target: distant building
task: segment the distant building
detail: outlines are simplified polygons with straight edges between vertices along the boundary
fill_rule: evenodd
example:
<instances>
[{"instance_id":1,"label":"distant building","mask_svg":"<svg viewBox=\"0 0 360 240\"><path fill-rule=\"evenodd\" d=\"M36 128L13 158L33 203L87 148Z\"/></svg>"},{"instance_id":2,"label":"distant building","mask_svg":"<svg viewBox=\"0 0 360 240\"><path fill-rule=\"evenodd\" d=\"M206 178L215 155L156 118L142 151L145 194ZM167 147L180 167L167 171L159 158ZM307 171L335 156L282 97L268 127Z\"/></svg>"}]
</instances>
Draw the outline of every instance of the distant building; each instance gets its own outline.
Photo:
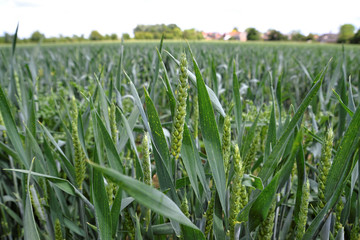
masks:
<instances>
[{"instance_id":1,"label":"distant building","mask_svg":"<svg viewBox=\"0 0 360 240\"><path fill-rule=\"evenodd\" d=\"M224 40L237 40L242 42L246 42L247 40L247 32L243 32L234 31L227 33L224 36Z\"/></svg>"},{"instance_id":2,"label":"distant building","mask_svg":"<svg viewBox=\"0 0 360 240\"><path fill-rule=\"evenodd\" d=\"M207 32L202 32L202 34L205 40L223 40L224 36L224 34L221 34L217 32L205 33Z\"/></svg>"},{"instance_id":3,"label":"distant building","mask_svg":"<svg viewBox=\"0 0 360 240\"><path fill-rule=\"evenodd\" d=\"M266 33L262 33L261 35L261 39L266 41L269 40L270 31L269 29Z\"/></svg>"},{"instance_id":4,"label":"distant building","mask_svg":"<svg viewBox=\"0 0 360 240\"><path fill-rule=\"evenodd\" d=\"M318 37L317 41L321 42L322 43L336 43L338 40L339 35L337 34L327 33L329 34L324 34Z\"/></svg>"},{"instance_id":5,"label":"distant building","mask_svg":"<svg viewBox=\"0 0 360 240\"><path fill-rule=\"evenodd\" d=\"M230 32L223 34L217 32L205 33L207 32L202 32L202 34L205 40L237 40L243 42L247 41L247 33L245 32L231 31L233 32Z\"/></svg>"}]
</instances>

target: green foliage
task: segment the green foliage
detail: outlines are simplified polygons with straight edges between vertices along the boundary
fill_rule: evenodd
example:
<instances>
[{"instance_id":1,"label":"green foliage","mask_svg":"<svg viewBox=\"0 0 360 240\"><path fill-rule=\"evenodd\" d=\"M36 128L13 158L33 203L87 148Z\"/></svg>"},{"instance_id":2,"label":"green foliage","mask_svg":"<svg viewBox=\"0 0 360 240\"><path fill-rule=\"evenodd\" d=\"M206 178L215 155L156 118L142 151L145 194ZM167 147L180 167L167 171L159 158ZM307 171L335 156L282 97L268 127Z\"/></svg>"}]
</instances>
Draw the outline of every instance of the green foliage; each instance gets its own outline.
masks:
<instances>
[{"instance_id":1,"label":"green foliage","mask_svg":"<svg viewBox=\"0 0 360 240\"><path fill-rule=\"evenodd\" d=\"M127 33L123 33L122 35L122 39L125 40L129 40L130 39L130 35Z\"/></svg>"},{"instance_id":2,"label":"green foliage","mask_svg":"<svg viewBox=\"0 0 360 240\"><path fill-rule=\"evenodd\" d=\"M310 33L306 36L306 40L309 41L314 41L315 39L315 35L311 33Z\"/></svg>"},{"instance_id":3,"label":"green foliage","mask_svg":"<svg viewBox=\"0 0 360 240\"><path fill-rule=\"evenodd\" d=\"M338 42L343 43L349 43L352 38L354 35L355 27L351 24L345 24L340 27Z\"/></svg>"},{"instance_id":4,"label":"green foliage","mask_svg":"<svg viewBox=\"0 0 360 240\"><path fill-rule=\"evenodd\" d=\"M288 37L285 35L284 35L279 31L272 29L268 31L267 36L267 40L270 41L281 41L288 40Z\"/></svg>"},{"instance_id":5,"label":"green foliage","mask_svg":"<svg viewBox=\"0 0 360 240\"><path fill-rule=\"evenodd\" d=\"M39 42L40 40L45 38L45 35L39 32L40 31L36 31L31 35L30 40L33 42Z\"/></svg>"},{"instance_id":6,"label":"green foliage","mask_svg":"<svg viewBox=\"0 0 360 240\"><path fill-rule=\"evenodd\" d=\"M102 40L104 38L98 31L94 30L90 33L89 38L90 40L99 41L97 40Z\"/></svg>"},{"instance_id":7,"label":"green foliage","mask_svg":"<svg viewBox=\"0 0 360 240\"><path fill-rule=\"evenodd\" d=\"M256 40L254 41L261 40L261 33L257 30L254 28L248 28L245 30L247 33L247 40L251 41Z\"/></svg>"},{"instance_id":8,"label":"green foliage","mask_svg":"<svg viewBox=\"0 0 360 240\"><path fill-rule=\"evenodd\" d=\"M203 39L203 36L201 32L197 31L194 29L188 29L183 31L183 38L189 40L199 40Z\"/></svg>"},{"instance_id":9,"label":"green foliage","mask_svg":"<svg viewBox=\"0 0 360 240\"><path fill-rule=\"evenodd\" d=\"M303 35L299 32L293 32L291 35L291 40L294 41L306 41L308 37L307 37ZM311 40L312 40L312 39L308 39ZM309 37L311 38L311 36Z\"/></svg>"},{"instance_id":10,"label":"green foliage","mask_svg":"<svg viewBox=\"0 0 360 240\"><path fill-rule=\"evenodd\" d=\"M360 28L354 35L351 39L350 41L351 43L360 44Z\"/></svg>"},{"instance_id":11,"label":"green foliage","mask_svg":"<svg viewBox=\"0 0 360 240\"><path fill-rule=\"evenodd\" d=\"M198 40L203 39L201 32L199 32L194 29L190 29L182 31L177 25L173 24L166 25L164 24L158 24L156 25L137 25L137 26L134 30L135 39L161 39L162 36L164 36L164 39L180 39L184 38L188 40Z\"/></svg>"}]
</instances>

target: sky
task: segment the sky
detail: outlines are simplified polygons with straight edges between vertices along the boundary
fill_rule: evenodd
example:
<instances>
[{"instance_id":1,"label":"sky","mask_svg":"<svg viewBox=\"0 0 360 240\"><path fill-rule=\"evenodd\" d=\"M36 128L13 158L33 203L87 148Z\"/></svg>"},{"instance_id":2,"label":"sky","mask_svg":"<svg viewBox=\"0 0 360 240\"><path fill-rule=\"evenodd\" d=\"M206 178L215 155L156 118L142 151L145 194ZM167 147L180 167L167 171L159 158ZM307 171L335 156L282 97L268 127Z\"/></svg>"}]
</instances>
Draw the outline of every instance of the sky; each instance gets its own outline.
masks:
<instances>
[{"instance_id":1,"label":"sky","mask_svg":"<svg viewBox=\"0 0 360 240\"><path fill-rule=\"evenodd\" d=\"M177 24L182 30L194 28L200 31L225 33L230 31L235 27L242 31L249 27L254 27L261 32L265 32L269 29L275 29L287 34L293 31L299 31L304 34L314 33L318 34L339 32L340 25L348 23L353 24L357 31L360 27L360 0L255 0L180 0L176 1L170 0L95 0L0 0L0 36L6 32L13 34L19 22L19 30L18 34L19 38L30 37L33 32L38 30L47 37L82 35L88 37L92 30L98 30L102 35L116 33L119 37L123 33L128 33L133 37L133 29L139 24Z\"/></svg>"}]
</instances>

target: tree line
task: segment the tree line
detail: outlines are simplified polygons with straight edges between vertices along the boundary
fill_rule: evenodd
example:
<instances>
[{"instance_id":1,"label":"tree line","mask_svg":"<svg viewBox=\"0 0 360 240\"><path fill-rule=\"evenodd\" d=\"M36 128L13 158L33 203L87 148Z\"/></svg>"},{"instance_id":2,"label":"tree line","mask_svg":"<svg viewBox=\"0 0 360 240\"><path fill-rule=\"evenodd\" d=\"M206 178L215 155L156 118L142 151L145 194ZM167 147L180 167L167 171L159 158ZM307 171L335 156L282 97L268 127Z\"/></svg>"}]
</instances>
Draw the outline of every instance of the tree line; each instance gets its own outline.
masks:
<instances>
[{"instance_id":1,"label":"tree line","mask_svg":"<svg viewBox=\"0 0 360 240\"><path fill-rule=\"evenodd\" d=\"M199 40L205 39L202 33L203 32L192 29L181 30L176 24L171 24L167 25L163 24L158 24L154 25L137 25L134 31L134 39L145 40L161 39L162 35L166 39L176 39ZM61 35L57 37L47 37L42 33L38 31L33 32L29 38L17 39L17 43L35 43L41 41L45 43L76 42L96 41L107 40L117 40L120 38L116 33L103 35L95 30L90 33L88 37L75 35L71 37ZM254 41L264 40L271 41L285 41L289 40L294 41L315 41L318 36L311 33L306 36L299 32L295 31L288 35L282 34L279 30L271 29L263 34L255 28L248 28L245 30L247 33L247 41ZM342 43L360 43L360 28L355 33L355 27L351 24L345 24L340 27L337 39L337 42ZM0 43L11 43L14 36L8 33L4 33L4 35L0 37ZM122 39L127 40L132 39L128 33L124 33L121 37Z\"/></svg>"},{"instance_id":2,"label":"tree line","mask_svg":"<svg viewBox=\"0 0 360 240\"><path fill-rule=\"evenodd\" d=\"M272 41L285 41L289 40L294 41L315 41L318 37L316 34L310 33L306 36L297 31L292 32L289 36L281 33L281 32L274 29L271 29L264 34L266 35L265 40ZM355 27L351 24L343 24L340 28L337 38L337 43L355 43L360 44L360 27L355 34ZM252 40L260 40L264 38L261 32L254 28L246 28L247 36L247 40L251 41Z\"/></svg>"}]
</instances>

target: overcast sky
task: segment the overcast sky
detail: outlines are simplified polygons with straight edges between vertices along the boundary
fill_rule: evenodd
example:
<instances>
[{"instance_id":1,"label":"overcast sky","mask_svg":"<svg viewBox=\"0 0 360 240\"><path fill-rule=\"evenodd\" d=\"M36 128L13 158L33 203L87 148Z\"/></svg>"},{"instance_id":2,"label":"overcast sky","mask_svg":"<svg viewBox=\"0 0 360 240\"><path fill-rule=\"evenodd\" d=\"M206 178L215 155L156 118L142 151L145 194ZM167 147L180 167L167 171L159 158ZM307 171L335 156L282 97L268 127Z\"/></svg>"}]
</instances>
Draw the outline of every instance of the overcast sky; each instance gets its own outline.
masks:
<instances>
[{"instance_id":1,"label":"overcast sky","mask_svg":"<svg viewBox=\"0 0 360 240\"><path fill-rule=\"evenodd\" d=\"M80 35L88 36L92 30L98 30L102 35L116 33L120 36L123 32L133 35L133 29L139 24L176 24L182 29L193 28L208 32L229 32L235 27L242 31L249 27L254 27L263 33L271 28L279 30L283 33L289 33L293 30L297 30L304 34L313 33L337 33L341 24L352 23L356 29L360 29L360 0L256 0L180 0L176 1L170 0L96 0L0 0L0 36L5 32L13 33L19 21L19 38L28 37L36 30L44 33L46 37L57 36L61 34L65 36Z\"/></svg>"}]
</instances>

